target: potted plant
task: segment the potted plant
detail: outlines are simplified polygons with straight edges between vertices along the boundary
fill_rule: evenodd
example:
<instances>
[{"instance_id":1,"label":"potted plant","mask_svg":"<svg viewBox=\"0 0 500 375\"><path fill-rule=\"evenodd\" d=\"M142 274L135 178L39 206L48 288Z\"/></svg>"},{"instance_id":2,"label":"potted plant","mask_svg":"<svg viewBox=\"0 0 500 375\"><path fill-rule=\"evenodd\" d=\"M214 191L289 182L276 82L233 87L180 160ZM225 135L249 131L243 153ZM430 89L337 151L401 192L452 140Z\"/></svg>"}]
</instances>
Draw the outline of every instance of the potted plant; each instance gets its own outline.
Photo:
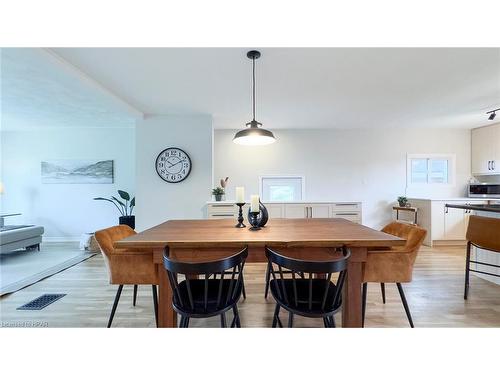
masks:
<instances>
[{"instance_id":1,"label":"potted plant","mask_svg":"<svg viewBox=\"0 0 500 375\"><path fill-rule=\"evenodd\" d=\"M113 196L110 198L106 198L98 197L93 200L102 200L110 202L114 204L119 211L121 216L119 218L119 224L127 225L133 229L135 229L135 215L132 215L135 204L135 197L130 198L130 194L122 190L118 190L118 194L123 200L123 201Z\"/></svg>"},{"instance_id":2,"label":"potted plant","mask_svg":"<svg viewBox=\"0 0 500 375\"><path fill-rule=\"evenodd\" d=\"M225 179L221 179L220 182L220 187L215 187L217 188L212 189L212 194L215 198L216 201L220 201L224 200L225 194L225 188L227 185L228 179L230 178L226 177Z\"/></svg>"},{"instance_id":3,"label":"potted plant","mask_svg":"<svg viewBox=\"0 0 500 375\"><path fill-rule=\"evenodd\" d=\"M220 187L217 187L212 190L212 194L215 198L216 201L222 201L225 193L224 189Z\"/></svg>"},{"instance_id":4,"label":"potted plant","mask_svg":"<svg viewBox=\"0 0 500 375\"><path fill-rule=\"evenodd\" d=\"M408 201L407 197L403 196L399 196L397 199L398 202L400 207L406 207L408 203Z\"/></svg>"}]
</instances>

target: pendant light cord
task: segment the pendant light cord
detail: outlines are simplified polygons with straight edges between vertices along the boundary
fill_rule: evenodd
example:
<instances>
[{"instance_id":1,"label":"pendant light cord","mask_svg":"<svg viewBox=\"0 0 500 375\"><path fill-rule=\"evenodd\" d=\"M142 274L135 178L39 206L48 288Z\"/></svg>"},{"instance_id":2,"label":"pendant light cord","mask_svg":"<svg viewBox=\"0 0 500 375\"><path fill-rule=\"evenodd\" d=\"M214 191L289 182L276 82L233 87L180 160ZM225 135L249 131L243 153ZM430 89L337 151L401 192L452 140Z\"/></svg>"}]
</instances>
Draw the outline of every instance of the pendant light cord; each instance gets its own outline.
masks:
<instances>
[{"instance_id":1,"label":"pendant light cord","mask_svg":"<svg viewBox=\"0 0 500 375\"><path fill-rule=\"evenodd\" d=\"M255 57L252 58L253 66L253 121L255 121Z\"/></svg>"}]
</instances>

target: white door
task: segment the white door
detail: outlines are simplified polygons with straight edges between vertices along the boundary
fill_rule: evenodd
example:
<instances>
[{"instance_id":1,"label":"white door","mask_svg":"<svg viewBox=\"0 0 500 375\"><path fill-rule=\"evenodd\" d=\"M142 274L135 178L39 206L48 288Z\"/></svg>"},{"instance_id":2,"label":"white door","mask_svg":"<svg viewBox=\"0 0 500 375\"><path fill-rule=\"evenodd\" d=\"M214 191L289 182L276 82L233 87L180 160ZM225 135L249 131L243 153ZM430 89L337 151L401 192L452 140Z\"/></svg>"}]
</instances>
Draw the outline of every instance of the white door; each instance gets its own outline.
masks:
<instances>
[{"instance_id":1,"label":"white door","mask_svg":"<svg viewBox=\"0 0 500 375\"><path fill-rule=\"evenodd\" d=\"M310 207L310 214L312 218L330 218L331 216L331 206L328 204L312 204L308 206Z\"/></svg>"},{"instance_id":2,"label":"white door","mask_svg":"<svg viewBox=\"0 0 500 375\"><path fill-rule=\"evenodd\" d=\"M266 207L268 211L269 217L270 218L284 218L284 205L282 204L266 204Z\"/></svg>"},{"instance_id":3,"label":"white door","mask_svg":"<svg viewBox=\"0 0 500 375\"><path fill-rule=\"evenodd\" d=\"M465 240L466 225L465 210L453 208L445 209L444 220L444 240ZM452 202L455 204L464 204L467 202Z\"/></svg>"},{"instance_id":4,"label":"white door","mask_svg":"<svg viewBox=\"0 0 500 375\"><path fill-rule=\"evenodd\" d=\"M471 164L472 174L488 174L492 173L491 166L492 165L491 161L495 158L494 153L494 147L495 139L494 135L496 131L495 127L488 126L480 128L473 129L471 133L472 141L472 162Z\"/></svg>"},{"instance_id":5,"label":"white door","mask_svg":"<svg viewBox=\"0 0 500 375\"><path fill-rule=\"evenodd\" d=\"M307 216L306 209L306 205L302 204L285 204L285 218L289 219L298 218L306 218Z\"/></svg>"}]
</instances>

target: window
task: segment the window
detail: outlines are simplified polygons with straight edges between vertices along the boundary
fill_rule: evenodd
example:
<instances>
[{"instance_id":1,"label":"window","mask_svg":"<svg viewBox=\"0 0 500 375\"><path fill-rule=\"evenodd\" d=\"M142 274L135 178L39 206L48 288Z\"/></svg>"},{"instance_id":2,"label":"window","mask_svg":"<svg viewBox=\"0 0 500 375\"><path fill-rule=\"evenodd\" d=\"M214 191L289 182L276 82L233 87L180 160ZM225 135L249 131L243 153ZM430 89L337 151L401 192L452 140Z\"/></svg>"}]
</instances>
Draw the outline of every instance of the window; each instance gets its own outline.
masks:
<instances>
[{"instance_id":1,"label":"window","mask_svg":"<svg viewBox=\"0 0 500 375\"><path fill-rule=\"evenodd\" d=\"M301 201L304 197L304 178L301 176L264 176L260 178L260 194L263 201L272 202Z\"/></svg>"},{"instance_id":2,"label":"window","mask_svg":"<svg viewBox=\"0 0 500 375\"><path fill-rule=\"evenodd\" d=\"M407 178L408 184L452 184L454 179L454 174L455 156L453 155L429 154L431 155L407 155Z\"/></svg>"}]
</instances>

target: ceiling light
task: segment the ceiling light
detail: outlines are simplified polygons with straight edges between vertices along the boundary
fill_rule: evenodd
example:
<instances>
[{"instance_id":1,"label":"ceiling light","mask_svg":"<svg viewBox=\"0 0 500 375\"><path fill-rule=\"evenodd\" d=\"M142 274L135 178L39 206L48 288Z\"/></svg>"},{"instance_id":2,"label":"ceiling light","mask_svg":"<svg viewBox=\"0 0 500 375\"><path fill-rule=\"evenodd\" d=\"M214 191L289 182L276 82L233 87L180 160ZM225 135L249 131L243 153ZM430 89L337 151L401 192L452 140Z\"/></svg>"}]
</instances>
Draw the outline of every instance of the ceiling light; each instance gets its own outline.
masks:
<instances>
[{"instance_id":1,"label":"ceiling light","mask_svg":"<svg viewBox=\"0 0 500 375\"><path fill-rule=\"evenodd\" d=\"M261 123L255 120L255 60L261 56L261 52L254 50L247 52L247 57L252 60L252 82L253 94L252 98L253 108L253 119L246 124L246 129L237 132L234 137L233 142L242 145L267 145L275 142L276 140L272 132L268 130L263 129Z\"/></svg>"},{"instance_id":2,"label":"ceiling light","mask_svg":"<svg viewBox=\"0 0 500 375\"><path fill-rule=\"evenodd\" d=\"M500 108L497 108L497 109L487 112L486 113L486 114L490 114L490 117L489 115L488 120L494 120L496 116L496 111L499 111L500 109Z\"/></svg>"}]
</instances>

